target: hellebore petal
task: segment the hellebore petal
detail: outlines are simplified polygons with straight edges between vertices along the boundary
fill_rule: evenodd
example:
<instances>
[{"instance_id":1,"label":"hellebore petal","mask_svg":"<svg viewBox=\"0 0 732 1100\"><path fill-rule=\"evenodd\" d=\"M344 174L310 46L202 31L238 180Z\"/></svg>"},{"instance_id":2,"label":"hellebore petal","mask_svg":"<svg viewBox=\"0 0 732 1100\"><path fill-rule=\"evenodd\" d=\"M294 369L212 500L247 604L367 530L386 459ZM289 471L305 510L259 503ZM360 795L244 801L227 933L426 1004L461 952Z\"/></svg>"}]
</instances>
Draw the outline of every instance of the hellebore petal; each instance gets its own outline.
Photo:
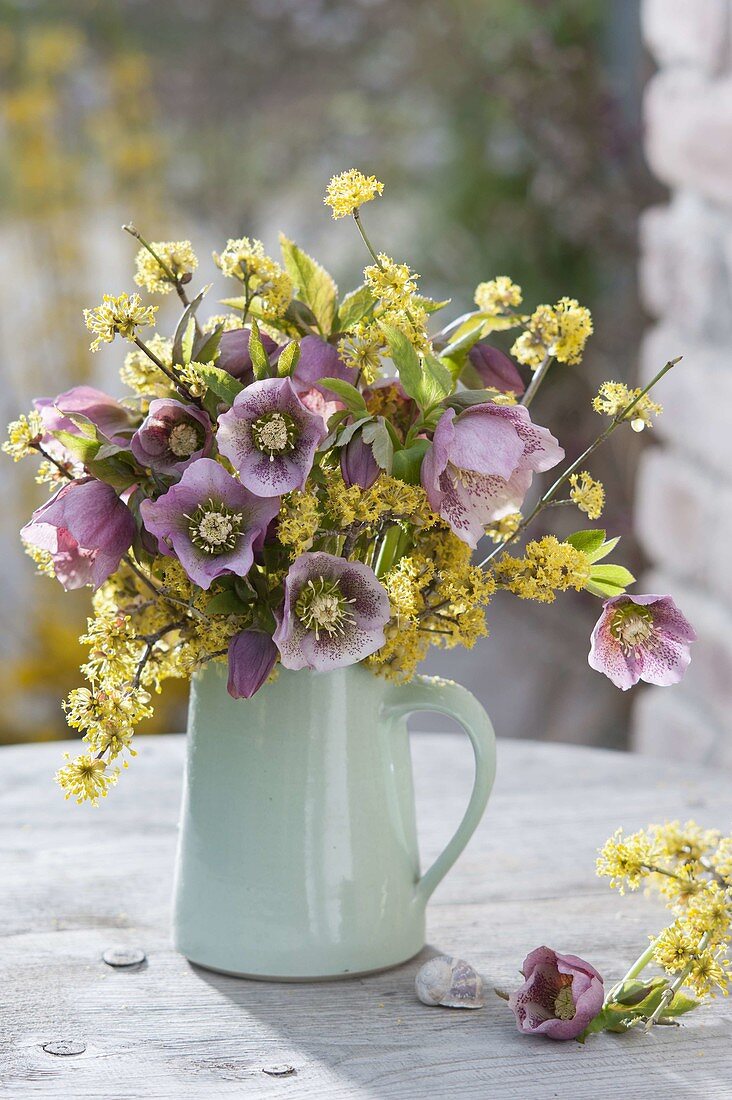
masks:
<instances>
[{"instance_id":1,"label":"hellebore petal","mask_svg":"<svg viewBox=\"0 0 732 1100\"><path fill-rule=\"evenodd\" d=\"M358 662L384 645L384 628L390 617L390 607L386 591L368 566L321 552L303 554L294 561L285 580L285 595L282 607L275 614L278 624L273 637L280 652L282 664L289 669L307 668L319 671L347 666Z\"/></svg>"},{"instance_id":2,"label":"hellebore petal","mask_svg":"<svg viewBox=\"0 0 732 1100\"><path fill-rule=\"evenodd\" d=\"M62 486L51 499L33 513L32 520L21 529L21 537L26 543L50 552L56 576L67 591L90 584L96 589L116 570L123 555L131 545L136 531L133 515L111 486L91 478L70 482Z\"/></svg>"},{"instance_id":3,"label":"hellebore petal","mask_svg":"<svg viewBox=\"0 0 732 1100\"><path fill-rule=\"evenodd\" d=\"M298 396L290 378L256 381L239 393L230 409L219 416L217 441L220 452L233 464L243 485L260 497L273 497L295 489L302 489L313 464L316 449L328 431L321 416L308 410Z\"/></svg>"},{"instance_id":4,"label":"hellebore petal","mask_svg":"<svg viewBox=\"0 0 732 1100\"><path fill-rule=\"evenodd\" d=\"M231 639L228 650L228 693L234 698L251 698L267 680L278 658L278 650L271 636L263 631L248 629L237 634Z\"/></svg>"},{"instance_id":5,"label":"hellebore petal","mask_svg":"<svg viewBox=\"0 0 732 1100\"><path fill-rule=\"evenodd\" d=\"M213 438L210 420L206 413L194 406L184 404L178 400L165 398L151 401L147 416L132 438L129 448L139 463L159 473L168 474L182 471L199 458L208 456L212 450Z\"/></svg>"},{"instance_id":6,"label":"hellebore petal","mask_svg":"<svg viewBox=\"0 0 732 1100\"><path fill-rule=\"evenodd\" d=\"M696 633L669 595L629 595L625 593L605 601L601 615L592 633L588 661L592 668L603 673L621 690L627 690L640 680L659 686L667 686L681 681L690 662L690 644L696 640Z\"/></svg>"},{"instance_id":7,"label":"hellebore petal","mask_svg":"<svg viewBox=\"0 0 732 1100\"><path fill-rule=\"evenodd\" d=\"M604 989L602 977L595 968L577 956L558 953L543 945L528 954L523 963L522 972L526 980L518 990L510 994L508 1003L515 1016L518 1029L522 1034L540 1034L554 1040L564 1041L577 1038L602 1009L604 997Z\"/></svg>"},{"instance_id":8,"label":"hellebore petal","mask_svg":"<svg viewBox=\"0 0 732 1100\"><path fill-rule=\"evenodd\" d=\"M356 432L345 446L340 449L340 466L343 479L346 486L356 485L365 490L373 485L381 473L381 469L374 458L372 447L364 441L360 432Z\"/></svg>"},{"instance_id":9,"label":"hellebore petal","mask_svg":"<svg viewBox=\"0 0 732 1100\"><path fill-rule=\"evenodd\" d=\"M256 540L263 537L270 522L279 512L279 498L257 498L213 459L203 458L192 463L184 472L180 481L155 500L144 500L140 505L140 513L146 529L157 537L160 552L169 556L177 556L190 579L204 589L208 589L215 578L227 574L245 576L253 563L253 547Z\"/></svg>"},{"instance_id":10,"label":"hellebore petal","mask_svg":"<svg viewBox=\"0 0 732 1100\"><path fill-rule=\"evenodd\" d=\"M505 393L513 393L518 396L522 395L525 391L525 384L516 366L511 358L499 349L484 341L479 341L469 350L468 357L471 364L479 375L483 384L487 388L498 390Z\"/></svg>"}]
</instances>

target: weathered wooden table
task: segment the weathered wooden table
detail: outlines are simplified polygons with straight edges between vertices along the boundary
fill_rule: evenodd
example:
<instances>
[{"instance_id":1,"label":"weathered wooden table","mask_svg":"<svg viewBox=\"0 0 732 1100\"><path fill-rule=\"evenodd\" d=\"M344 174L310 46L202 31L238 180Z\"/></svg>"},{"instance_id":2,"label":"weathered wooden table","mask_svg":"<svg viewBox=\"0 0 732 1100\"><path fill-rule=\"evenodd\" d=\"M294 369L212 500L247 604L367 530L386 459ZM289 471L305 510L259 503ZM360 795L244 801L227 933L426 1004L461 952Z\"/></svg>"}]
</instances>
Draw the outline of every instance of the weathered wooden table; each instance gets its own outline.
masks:
<instances>
[{"instance_id":1,"label":"weathered wooden table","mask_svg":"<svg viewBox=\"0 0 732 1100\"><path fill-rule=\"evenodd\" d=\"M658 1028L652 1035L596 1036L583 1047L519 1036L504 1001L490 995L485 1009L471 1012L423 1007L413 996L416 961L374 977L311 985L258 983L233 979L192 967L169 947L168 915L183 757L182 737L141 739L140 754L98 811L65 802L49 782L63 746L56 744L0 749L1 850L0 855L0 1095L6 1097L135 1098L289 1097L296 1098L449 1098L609 1100L639 1096L717 1100L732 1096L732 1012L722 999L698 1011L682 1029ZM644 896L620 897L594 876L595 848L620 824L632 829L650 821L693 816L706 825L729 826L730 777L720 773L601 751L526 742L500 743L498 783L482 826L429 907L429 938L435 949L467 958L485 975L488 985L513 986L525 952L542 943L589 958L609 980L618 977L658 926L663 910ZM470 751L458 736L426 734L412 738L424 863L437 853L462 812L471 780ZM143 948L147 961L129 969L113 969L101 960L104 952L118 944Z\"/></svg>"}]
</instances>

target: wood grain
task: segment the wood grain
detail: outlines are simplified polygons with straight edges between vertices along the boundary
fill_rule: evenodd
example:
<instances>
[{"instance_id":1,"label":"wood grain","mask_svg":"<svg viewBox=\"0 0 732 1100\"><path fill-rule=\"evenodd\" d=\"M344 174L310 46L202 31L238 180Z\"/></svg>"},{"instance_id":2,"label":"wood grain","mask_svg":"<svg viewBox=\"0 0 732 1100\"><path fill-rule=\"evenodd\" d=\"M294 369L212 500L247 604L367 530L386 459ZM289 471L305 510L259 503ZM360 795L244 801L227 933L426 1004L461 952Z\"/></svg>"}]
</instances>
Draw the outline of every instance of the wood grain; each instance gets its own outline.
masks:
<instances>
[{"instance_id":1,"label":"wood grain","mask_svg":"<svg viewBox=\"0 0 732 1100\"><path fill-rule=\"evenodd\" d=\"M183 753L182 737L147 738L119 786L98 810L67 804L49 783L63 745L38 745L0 749L0 1000L0 1097L199 1098L219 1097L420 1100L424 1097L493 1100L607 1100L648 1097L732 1099L732 1012L723 999L701 1010L683 1028L594 1038L583 1047L520 1037L504 1002L491 996L485 1009L469 1013L424 1007L412 995L418 960L385 974L346 982L297 985L246 982L198 970L171 951L168 920ZM612 981L640 950L663 917L661 908L642 896L619 897L593 876L595 849L619 823L631 829L653 820L694 816L704 825L729 825L729 776L605 751L523 742L500 743L497 787L480 830L429 906L429 937L435 949L468 958L494 986L512 987L526 951L541 943L586 956ZM455 735L422 735L413 738L423 862L434 858L460 817L471 782L470 749ZM128 970L110 968L100 956L117 944L142 947L148 961ZM66 1058L45 1052L43 1046L63 1039L86 1044L84 1053Z\"/></svg>"}]
</instances>

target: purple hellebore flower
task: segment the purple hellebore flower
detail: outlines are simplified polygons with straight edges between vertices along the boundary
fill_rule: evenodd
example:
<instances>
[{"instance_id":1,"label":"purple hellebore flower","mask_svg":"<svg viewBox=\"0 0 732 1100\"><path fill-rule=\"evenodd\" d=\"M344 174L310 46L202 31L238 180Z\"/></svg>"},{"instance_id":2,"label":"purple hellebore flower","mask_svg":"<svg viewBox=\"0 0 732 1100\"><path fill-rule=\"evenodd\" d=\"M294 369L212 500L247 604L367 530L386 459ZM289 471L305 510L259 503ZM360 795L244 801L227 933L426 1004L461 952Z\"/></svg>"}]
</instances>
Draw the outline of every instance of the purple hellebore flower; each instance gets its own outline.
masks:
<instances>
[{"instance_id":1,"label":"purple hellebore flower","mask_svg":"<svg viewBox=\"0 0 732 1100\"><path fill-rule=\"evenodd\" d=\"M322 417L309 411L299 398L289 377L256 381L237 395L231 409L219 416L217 441L221 454L228 458L238 473L243 485L261 497L273 497L294 489L302 489L313 464L316 449L327 433Z\"/></svg>"},{"instance_id":2,"label":"purple hellebore flower","mask_svg":"<svg viewBox=\"0 0 732 1100\"><path fill-rule=\"evenodd\" d=\"M129 549L136 531L133 515L111 486L91 478L66 483L47 502L34 512L30 521L21 529L21 537L26 543L51 553L56 577L67 591L91 584L96 589L116 570L124 553Z\"/></svg>"},{"instance_id":3,"label":"purple hellebore flower","mask_svg":"<svg viewBox=\"0 0 732 1100\"><path fill-rule=\"evenodd\" d=\"M182 471L195 460L209 455L213 445L213 435L209 418L203 411L174 399L163 398L151 401L147 416L132 438L130 448L134 456L141 465L160 473L167 474Z\"/></svg>"},{"instance_id":4,"label":"purple hellebore flower","mask_svg":"<svg viewBox=\"0 0 732 1100\"><path fill-rule=\"evenodd\" d=\"M516 1018L518 1030L523 1034L540 1034L555 1040L568 1040L577 1038L602 1009L604 997L604 989L602 977L595 968L577 956L558 953L543 945L529 953L523 963L522 972L526 980L520 989L510 994L508 1003Z\"/></svg>"},{"instance_id":5,"label":"purple hellebore flower","mask_svg":"<svg viewBox=\"0 0 732 1100\"><path fill-rule=\"evenodd\" d=\"M589 663L592 668L603 673L620 689L627 690L640 680L660 686L671 685L681 680L691 660L689 646L698 636L669 595L635 595L621 594L605 601L601 615L592 633Z\"/></svg>"},{"instance_id":6,"label":"purple hellebore flower","mask_svg":"<svg viewBox=\"0 0 732 1100\"><path fill-rule=\"evenodd\" d=\"M278 512L280 500L255 497L213 459L203 458L191 464L184 472L180 481L155 500L147 499L141 502L140 511L145 527L157 537L160 551L169 556L177 556L190 579L204 589L208 589L215 578L225 574L246 575L253 562L253 544Z\"/></svg>"},{"instance_id":7,"label":"purple hellebore flower","mask_svg":"<svg viewBox=\"0 0 732 1100\"><path fill-rule=\"evenodd\" d=\"M235 699L252 697L267 680L277 660L278 650L270 635L260 630L249 629L240 632L231 639L228 650L228 693Z\"/></svg>"},{"instance_id":8,"label":"purple hellebore flower","mask_svg":"<svg viewBox=\"0 0 732 1100\"><path fill-rule=\"evenodd\" d=\"M482 536L486 525L519 509L530 486L533 473L550 469L562 459L564 451L548 430L532 423L527 409L522 406L502 406L486 403L469 408L457 416L454 409L447 409L440 419L434 433L433 444L425 456L421 471L421 480L431 506L469 546L475 547Z\"/></svg>"},{"instance_id":9,"label":"purple hellebore flower","mask_svg":"<svg viewBox=\"0 0 732 1100\"><path fill-rule=\"evenodd\" d=\"M484 386L506 393L510 392L520 396L525 392L525 385L517 368L511 358L499 349L484 341L479 341L469 350L468 359L473 367L479 375Z\"/></svg>"},{"instance_id":10,"label":"purple hellebore flower","mask_svg":"<svg viewBox=\"0 0 732 1100\"><path fill-rule=\"evenodd\" d=\"M377 650L384 644L384 627L390 618L390 607L386 592L371 569L366 565L322 552L301 554L291 566L285 581L285 595L282 608L276 614L278 624L273 637L278 647L283 665L291 669L307 668L320 671L353 665Z\"/></svg>"},{"instance_id":11,"label":"purple hellebore flower","mask_svg":"<svg viewBox=\"0 0 732 1100\"><path fill-rule=\"evenodd\" d=\"M54 398L40 398L33 400L34 407L40 412L46 433L62 430L78 435L82 431L65 413L78 413L87 417L110 442L123 446L128 440L130 434L134 429L134 422L130 411L104 392L88 385L81 385L72 388Z\"/></svg>"},{"instance_id":12,"label":"purple hellebore flower","mask_svg":"<svg viewBox=\"0 0 732 1100\"><path fill-rule=\"evenodd\" d=\"M364 441L360 432L356 432L340 451L340 466L343 479L346 486L356 485L365 490L371 487L380 475L381 470L373 455L372 447Z\"/></svg>"},{"instance_id":13,"label":"purple hellebore flower","mask_svg":"<svg viewBox=\"0 0 732 1100\"><path fill-rule=\"evenodd\" d=\"M253 369L249 349L249 343L251 331L248 327L229 331L222 334L219 346L219 354L216 360L216 366L226 371L245 385L249 385L254 379ZM262 332L260 338L266 353L269 357L277 349L277 345L267 334Z\"/></svg>"}]
</instances>

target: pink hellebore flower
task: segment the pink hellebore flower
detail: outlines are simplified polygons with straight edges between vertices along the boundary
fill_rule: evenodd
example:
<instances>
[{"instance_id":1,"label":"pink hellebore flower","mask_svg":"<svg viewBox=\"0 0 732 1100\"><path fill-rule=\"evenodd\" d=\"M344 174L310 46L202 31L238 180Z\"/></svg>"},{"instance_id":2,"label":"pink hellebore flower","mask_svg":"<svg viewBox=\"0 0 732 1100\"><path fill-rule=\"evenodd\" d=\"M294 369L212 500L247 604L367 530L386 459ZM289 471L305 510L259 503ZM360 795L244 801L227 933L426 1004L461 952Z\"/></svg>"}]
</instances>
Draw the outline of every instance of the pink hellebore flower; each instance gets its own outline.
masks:
<instances>
[{"instance_id":1,"label":"pink hellebore flower","mask_svg":"<svg viewBox=\"0 0 732 1100\"><path fill-rule=\"evenodd\" d=\"M147 416L132 438L130 448L134 456L141 465L163 474L171 474L181 472L197 459L208 456L212 448L213 438L209 417L203 411L174 399L163 399L151 400Z\"/></svg>"},{"instance_id":2,"label":"pink hellebore flower","mask_svg":"<svg viewBox=\"0 0 732 1100\"><path fill-rule=\"evenodd\" d=\"M298 396L289 377L256 381L238 394L230 410L219 416L217 441L220 452L231 462L239 475L242 484L260 497L272 497L296 489L302 489L313 464L316 449L327 432L323 419L307 409Z\"/></svg>"},{"instance_id":3,"label":"pink hellebore flower","mask_svg":"<svg viewBox=\"0 0 732 1100\"><path fill-rule=\"evenodd\" d=\"M529 953L524 960L522 972L526 980L520 989L510 994L508 1003L516 1018L518 1030L524 1034L540 1034L554 1040L568 1040L577 1038L602 1009L604 997L604 989L602 977L595 968L577 956L561 954L543 945Z\"/></svg>"},{"instance_id":4,"label":"pink hellebore flower","mask_svg":"<svg viewBox=\"0 0 732 1100\"><path fill-rule=\"evenodd\" d=\"M671 685L681 680L690 662L690 644L696 640L696 633L670 596L621 594L607 600L591 636L591 647L588 660L591 667L603 673L620 689L627 690L640 680L660 686Z\"/></svg>"},{"instance_id":5,"label":"pink hellebore flower","mask_svg":"<svg viewBox=\"0 0 732 1100\"><path fill-rule=\"evenodd\" d=\"M135 532L135 523L132 514L111 486L92 478L65 483L51 499L34 512L30 522L21 529L21 538L28 544L50 552L56 577L67 591L91 584L96 589L116 570L124 553L130 548Z\"/></svg>"},{"instance_id":6,"label":"pink hellebore flower","mask_svg":"<svg viewBox=\"0 0 732 1100\"><path fill-rule=\"evenodd\" d=\"M81 385L72 388L54 398L39 398L34 400L34 406L39 412L47 434L60 429L76 435L81 434L81 429L64 413L78 413L88 418L110 442L123 446L134 429L134 421L131 412L114 399L102 391L88 385Z\"/></svg>"},{"instance_id":7,"label":"pink hellebore flower","mask_svg":"<svg viewBox=\"0 0 732 1100\"><path fill-rule=\"evenodd\" d=\"M225 574L245 576L253 563L253 543L264 534L269 523L279 512L278 498L262 499L253 495L213 459L203 458L191 464L184 472L180 481L155 500L148 499L141 501L140 512L146 529L157 537L160 552L169 556L177 556L190 579L204 589L208 589L215 578Z\"/></svg>"},{"instance_id":8,"label":"pink hellebore flower","mask_svg":"<svg viewBox=\"0 0 732 1100\"><path fill-rule=\"evenodd\" d=\"M447 409L438 422L431 446L424 459L420 476L431 506L469 546L475 547L482 536L486 525L519 509L530 486L533 473L550 469L564 457L564 451L548 430L532 423L527 409L522 406L502 406L487 403L474 406L457 415L453 409Z\"/></svg>"},{"instance_id":9,"label":"pink hellebore flower","mask_svg":"<svg viewBox=\"0 0 732 1100\"><path fill-rule=\"evenodd\" d=\"M237 634L231 639L228 650L228 693L234 698L251 698L267 680L277 660L278 650L270 635L260 630L248 629Z\"/></svg>"},{"instance_id":10,"label":"pink hellebore flower","mask_svg":"<svg viewBox=\"0 0 732 1100\"><path fill-rule=\"evenodd\" d=\"M279 649L282 663L286 668L297 669L307 668L320 671L353 665L377 650L384 644L384 627L390 618L390 606L386 592L369 566L321 552L301 554L291 566L285 581L285 596L283 606L276 614L278 625L273 637Z\"/></svg>"}]
</instances>

